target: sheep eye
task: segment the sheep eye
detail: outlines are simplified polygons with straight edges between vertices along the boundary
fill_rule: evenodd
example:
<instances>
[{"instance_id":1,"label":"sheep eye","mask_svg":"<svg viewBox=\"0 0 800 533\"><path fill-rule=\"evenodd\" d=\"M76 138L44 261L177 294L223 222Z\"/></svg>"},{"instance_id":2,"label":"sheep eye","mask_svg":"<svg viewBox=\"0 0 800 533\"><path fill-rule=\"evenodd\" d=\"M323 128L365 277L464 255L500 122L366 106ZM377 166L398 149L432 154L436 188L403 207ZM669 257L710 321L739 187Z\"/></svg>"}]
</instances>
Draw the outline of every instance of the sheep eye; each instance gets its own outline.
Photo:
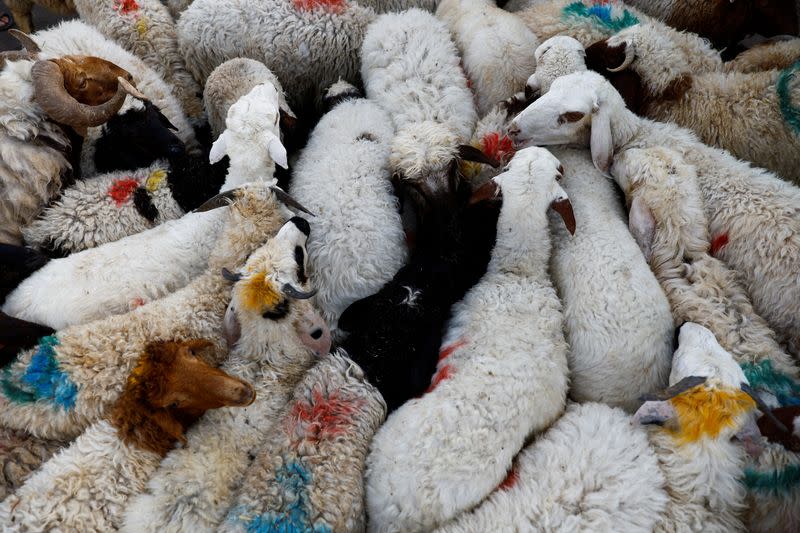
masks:
<instances>
[{"instance_id":1,"label":"sheep eye","mask_svg":"<svg viewBox=\"0 0 800 533\"><path fill-rule=\"evenodd\" d=\"M179 404L179 402L177 401L173 402L169 405L169 408L173 409L178 408Z\"/></svg>"},{"instance_id":2,"label":"sheep eye","mask_svg":"<svg viewBox=\"0 0 800 533\"><path fill-rule=\"evenodd\" d=\"M285 299L280 302L271 310L269 310L263 313L262 317L266 319L275 320L281 319L287 315L289 311L289 301Z\"/></svg>"}]
</instances>

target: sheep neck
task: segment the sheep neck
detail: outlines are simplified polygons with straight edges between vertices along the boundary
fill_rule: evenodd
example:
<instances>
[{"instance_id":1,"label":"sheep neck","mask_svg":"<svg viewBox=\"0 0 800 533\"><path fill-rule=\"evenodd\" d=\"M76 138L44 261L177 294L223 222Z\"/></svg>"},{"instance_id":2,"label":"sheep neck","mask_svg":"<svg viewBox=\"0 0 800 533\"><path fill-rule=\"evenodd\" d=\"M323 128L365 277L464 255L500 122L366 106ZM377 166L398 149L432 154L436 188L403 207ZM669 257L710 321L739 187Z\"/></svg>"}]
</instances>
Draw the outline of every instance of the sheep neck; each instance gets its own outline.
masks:
<instances>
[{"instance_id":1,"label":"sheep neck","mask_svg":"<svg viewBox=\"0 0 800 533\"><path fill-rule=\"evenodd\" d=\"M282 381L298 381L311 365L313 361L313 357L308 350L296 340L297 335L292 327L276 327L269 326L260 328L257 332L249 334L243 333L231 354L226 369L235 370L236 375L245 379L257 379L259 375L270 370L280 377ZM288 326L292 321L292 317L288 316L282 319Z\"/></svg>"},{"instance_id":2,"label":"sheep neck","mask_svg":"<svg viewBox=\"0 0 800 533\"><path fill-rule=\"evenodd\" d=\"M271 185L277 183L274 178L275 166L274 162L268 157L258 157L252 153L245 155L234 154L230 156L230 162L227 177L219 192L224 192L241 186L250 182L264 182ZM259 153L256 149L255 154Z\"/></svg>"},{"instance_id":3,"label":"sheep neck","mask_svg":"<svg viewBox=\"0 0 800 533\"><path fill-rule=\"evenodd\" d=\"M611 112L611 116L610 121L612 138L614 149L614 153L618 153L626 148L628 144L634 142L639 136L640 131L642 127L642 120L626 108L620 103Z\"/></svg>"},{"instance_id":4,"label":"sheep neck","mask_svg":"<svg viewBox=\"0 0 800 533\"><path fill-rule=\"evenodd\" d=\"M550 255L551 245L548 227L547 206L542 205L541 197L528 195L511 192L504 195L504 203L498 220L496 242L487 271L514 274L526 277L547 278L546 270Z\"/></svg>"}]
</instances>

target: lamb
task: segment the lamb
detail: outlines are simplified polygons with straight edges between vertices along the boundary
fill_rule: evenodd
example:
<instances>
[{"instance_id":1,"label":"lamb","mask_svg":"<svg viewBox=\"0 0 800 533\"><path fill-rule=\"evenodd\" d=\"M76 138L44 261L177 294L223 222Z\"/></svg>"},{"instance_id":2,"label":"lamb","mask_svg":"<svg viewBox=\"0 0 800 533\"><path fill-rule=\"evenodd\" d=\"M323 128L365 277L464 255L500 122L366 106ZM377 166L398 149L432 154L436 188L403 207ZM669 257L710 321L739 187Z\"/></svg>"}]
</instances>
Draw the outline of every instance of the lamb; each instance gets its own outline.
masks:
<instances>
[{"instance_id":1,"label":"lamb","mask_svg":"<svg viewBox=\"0 0 800 533\"><path fill-rule=\"evenodd\" d=\"M626 0L629 4L676 29L695 33L710 40L719 48L734 45L748 35L755 34L770 36L783 34L798 35L798 19L791 1L783 0L763 0L756 2L746 2L731 0L641 0Z\"/></svg>"},{"instance_id":2,"label":"lamb","mask_svg":"<svg viewBox=\"0 0 800 533\"><path fill-rule=\"evenodd\" d=\"M415 223L409 260L377 293L354 302L340 316L338 328L349 334L343 344L352 359L362 367L371 383L379 389L390 412L409 399L422 393L428 387L434 371L445 323L451 307L484 273L494 241L498 211L494 205L484 203L468 206L469 189L458 172L460 150L451 131L440 124L425 121L414 128L408 128L395 138L389 164L403 177L398 183L400 196L409 200L405 206L414 215Z\"/></svg>"},{"instance_id":3,"label":"lamb","mask_svg":"<svg viewBox=\"0 0 800 533\"><path fill-rule=\"evenodd\" d=\"M577 220L576 235L570 240L557 217L551 216L553 247L550 263L552 280L563 303L566 338L569 345L570 397L579 402L601 402L633 412L638 408L640 395L666 387L673 349L674 322L668 300L627 228L626 217L612 183L593 167L588 151L584 149L559 149L552 151L566 169L560 184L569 196ZM602 280L602 287L598 288L597 280Z\"/></svg>"},{"instance_id":4,"label":"lamb","mask_svg":"<svg viewBox=\"0 0 800 533\"><path fill-rule=\"evenodd\" d=\"M567 345L564 339L561 304L547 274L550 251L547 211L550 207L560 214L571 234L575 229L575 221L567 195L557 183L561 173L559 161L544 149L533 147L518 151L504 173L486 183L489 197L503 190L503 204L497 224L497 239L485 275L454 307L442 344L437 370L424 397L411 400L389 417L375 436L366 466L367 504L371 531L428 531L482 501L506 475L514 457L531 435L543 431L559 418L565 407L568 384Z\"/></svg>"},{"instance_id":5,"label":"lamb","mask_svg":"<svg viewBox=\"0 0 800 533\"><path fill-rule=\"evenodd\" d=\"M368 24L377 16L371 8L335 0L325 2L282 0L256 1L251 0L195 0L181 15L177 23L179 46L188 69L197 81L203 84L214 69L225 61L239 57L251 58L263 62L280 80L292 106L299 112L303 112L309 101L321 104L322 90L341 78L352 83L358 82L359 52Z\"/></svg>"},{"instance_id":6,"label":"lamb","mask_svg":"<svg viewBox=\"0 0 800 533\"><path fill-rule=\"evenodd\" d=\"M625 107L623 99L610 83L597 73L587 71L563 76L555 81L548 92L514 119L511 130L516 141L549 144L577 143L590 144L594 165L602 170L608 170L614 154L632 148L667 146L679 153L687 164L694 166L712 241L717 243L714 255L737 273L750 296L755 312L763 317L792 354L800 354L800 286L786 272L800 272L800 190L770 173L737 160L724 151L704 145L689 131L672 124L660 123L637 117Z\"/></svg>"},{"instance_id":7,"label":"lamb","mask_svg":"<svg viewBox=\"0 0 800 533\"><path fill-rule=\"evenodd\" d=\"M166 7L158 0L138 0L131 2L120 2L116 0L72 0L81 19L98 29L101 33L141 59L151 68L158 72L173 90L191 124L195 127L200 126L205 120L201 98L202 88L187 70L179 50L176 24Z\"/></svg>"},{"instance_id":8,"label":"lamb","mask_svg":"<svg viewBox=\"0 0 800 533\"><path fill-rule=\"evenodd\" d=\"M370 26L361 48L362 64L361 71L367 97L381 105L390 115L399 134L406 127L413 131L415 124L431 121L447 126L457 137L459 142L465 143L471 138L477 117L472 95L467 86L467 80L459 64L459 55L446 26L432 15L419 9L410 9L401 13L390 13L382 15Z\"/></svg>"},{"instance_id":9,"label":"lamb","mask_svg":"<svg viewBox=\"0 0 800 533\"><path fill-rule=\"evenodd\" d=\"M97 176L90 180L81 181L63 191L59 199L48 207L22 231L26 243L55 255L64 256L144 231L166 221L176 219L198 207L218 192L224 181L227 167L224 161L211 165L200 157L183 154L167 160L160 160L148 166L132 171L118 171Z\"/></svg>"},{"instance_id":10,"label":"lamb","mask_svg":"<svg viewBox=\"0 0 800 533\"><path fill-rule=\"evenodd\" d=\"M208 259L224 220L221 213L208 214L190 214L135 235L63 258L53 260L24 281L6 300L2 311L12 316L58 329L129 311L132 306L157 299L184 286L205 270ZM231 161L222 190L229 190L249 181L265 181L273 184L274 156L279 164L286 165L285 152L279 140L277 124L279 115L276 89L267 83L257 86L228 111L229 128L213 145L210 156L212 164L221 159L226 151ZM96 276L100 264L104 270L104 276ZM134 271L130 270L131 263L138 265Z\"/></svg>"},{"instance_id":11,"label":"lamb","mask_svg":"<svg viewBox=\"0 0 800 533\"><path fill-rule=\"evenodd\" d=\"M0 505L0 518L6 531L21 531L58 529L87 531L92 530L117 530L127 501L144 487L144 483L176 441L185 442L184 432L189 424L206 410L229 406L246 406L253 402L256 394L250 384L213 367L199 357L200 350L213 344L204 340L193 340L185 342L159 342L148 346L129 375L124 390L108 416L92 425L68 447L51 459Z\"/></svg>"},{"instance_id":12,"label":"lamb","mask_svg":"<svg viewBox=\"0 0 800 533\"><path fill-rule=\"evenodd\" d=\"M226 334L233 343L231 352L221 369L254 384L256 401L245 409L226 409L207 414L186 435L188 446L171 451L150 479L145 490L131 502L125 514L125 529L129 531L212 531L223 518L252 459L270 433L277 415L289 399L294 388L318 357L329 352L331 341L327 327L308 299L314 293L308 290L308 281L304 274L307 262L305 243L309 233L309 225L305 219L295 217L285 224L273 239L251 255L240 272L229 274L234 278L240 278L233 287L233 295L226 317Z\"/></svg>"},{"instance_id":13,"label":"lamb","mask_svg":"<svg viewBox=\"0 0 800 533\"><path fill-rule=\"evenodd\" d=\"M728 150L733 155L779 174L784 178L800 184L800 123L793 112L793 100L800 96L800 82L795 81L798 67L752 73L721 72L693 74L688 69L681 51L648 25L635 25L606 40L594 44L587 49L587 66L607 76L624 97L629 109L648 118L674 123L693 130L703 142ZM732 107L738 112L729 113Z\"/></svg>"},{"instance_id":14,"label":"lamb","mask_svg":"<svg viewBox=\"0 0 800 533\"><path fill-rule=\"evenodd\" d=\"M475 94L478 113L483 116L495 105L522 90L527 79L537 66L532 52L539 44L535 35L518 17L496 6L494 0L440 0L435 16L446 23L460 51L464 69Z\"/></svg>"},{"instance_id":15,"label":"lamb","mask_svg":"<svg viewBox=\"0 0 800 533\"><path fill-rule=\"evenodd\" d=\"M235 200L209 258L207 270L183 288L163 298L141 306L128 313L68 328L41 339L37 347L21 352L0 378L3 393L0 397L0 427L22 430L41 438L67 438L76 436L90 424L98 420L121 394L126 377L146 344L158 340L200 338L213 339L219 346L223 342L222 325L229 298L230 283L220 275L221 268L238 269L244 262L246 257L279 229L286 217L271 188L260 185L251 185L210 201L212 205L224 204L227 197Z\"/></svg>"},{"instance_id":16,"label":"lamb","mask_svg":"<svg viewBox=\"0 0 800 533\"><path fill-rule=\"evenodd\" d=\"M665 24L649 17L637 9L619 2L609 2L605 0L546 0L531 5L517 14L537 36L542 42L551 37L558 35L572 36L585 46L609 37L623 29L639 23L652 23L661 35L673 42L680 48L688 59L691 72L717 71L722 69L722 60L720 54L710 46L708 41L692 33L678 31Z\"/></svg>"},{"instance_id":17,"label":"lamb","mask_svg":"<svg viewBox=\"0 0 800 533\"><path fill-rule=\"evenodd\" d=\"M284 409L268 442L248 470L236 500L219 530L225 532L245 532L256 526L277 531L364 531L365 525L363 475L365 460L372 437L385 417L386 408L379 393L366 379L362 371L341 351L326 357L313 368L296 388L292 399Z\"/></svg>"},{"instance_id":18,"label":"lamb","mask_svg":"<svg viewBox=\"0 0 800 533\"><path fill-rule=\"evenodd\" d=\"M572 404L554 426L520 453L508 478L482 503L436 531L440 533L525 530L530 529L606 531L744 531L745 491L739 479L745 464L745 447L752 449L758 437L753 418L756 403L745 391L746 379L731 356L720 347L709 330L688 322L680 330L680 345L675 354L669 389L645 402L632 420L620 410L596 403ZM746 443L744 447L730 440L735 435Z\"/></svg>"},{"instance_id":19,"label":"lamb","mask_svg":"<svg viewBox=\"0 0 800 533\"><path fill-rule=\"evenodd\" d=\"M787 40L765 41L739 53L734 59L725 63L724 68L726 72L733 72L752 73L775 69L782 70L790 67L800 59L800 38L794 38Z\"/></svg>"},{"instance_id":20,"label":"lamb","mask_svg":"<svg viewBox=\"0 0 800 533\"><path fill-rule=\"evenodd\" d=\"M317 215L310 221L312 230L308 245L310 261L308 274L314 286L319 288L315 302L334 331L341 313L352 303L375 293L406 263L408 253L397 201L390 181L389 158L394 131L389 115L375 103L361 98L344 101L325 114L312 133L310 140L294 167L290 193L294 198ZM347 83L334 89L350 94L356 89ZM329 91L325 97L334 98L334 93Z\"/></svg>"}]
</instances>

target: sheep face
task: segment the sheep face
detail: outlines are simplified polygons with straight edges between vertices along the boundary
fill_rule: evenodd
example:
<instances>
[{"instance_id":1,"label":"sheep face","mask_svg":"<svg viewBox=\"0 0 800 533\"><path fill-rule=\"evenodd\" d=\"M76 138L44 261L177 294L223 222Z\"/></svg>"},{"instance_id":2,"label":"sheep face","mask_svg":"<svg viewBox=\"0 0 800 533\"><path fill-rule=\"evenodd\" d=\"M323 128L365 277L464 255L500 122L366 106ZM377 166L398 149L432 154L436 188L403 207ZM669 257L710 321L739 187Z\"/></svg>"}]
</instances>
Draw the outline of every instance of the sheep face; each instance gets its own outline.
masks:
<instances>
[{"instance_id":1,"label":"sheep face","mask_svg":"<svg viewBox=\"0 0 800 533\"><path fill-rule=\"evenodd\" d=\"M58 65L64 77L64 86L69 94L80 103L93 106L103 104L112 98L117 91L118 83L117 78L122 77L132 83L132 75L117 65L99 57L69 55L50 60Z\"/></svg>"},{"instance_id":2,"label":"sheep face","mask_svg":"<svg viewBox=\"0 0 800 533\"><path fill-rule=\"evenodd\" d=\"M329 352L331 344L330 330L309 300L317 291L308 291L306 242L310 231L309 223L301 217L294 217L284 225L275 237L251 256L241 273L233 274L227 273L228 278L237 280L233 290L233 297L225 318L225 333L229 343L245 342L250 343L255 339L256 343L274 344L273 337L286 341L295 337L305 346L310 354L320 356ZM290 356L290 352L283 350L273 350L275 357Z\"/></svg>"},{"instance_id":3,"label":"sheep face","mask_svg":"<svg viewBox=\"0 0 800 533\"><path fill-rule=\"evenodd\" d=\"M628 67L631 60L627 60L632 50L625 41L615 46L611 45L607 39L595 43L586 48L586 67L605 76L618 91L623 98L627 107L635 113L643 113L645 101L645 90L641 78L638 73Z\"/></svg>"}]
</instances>

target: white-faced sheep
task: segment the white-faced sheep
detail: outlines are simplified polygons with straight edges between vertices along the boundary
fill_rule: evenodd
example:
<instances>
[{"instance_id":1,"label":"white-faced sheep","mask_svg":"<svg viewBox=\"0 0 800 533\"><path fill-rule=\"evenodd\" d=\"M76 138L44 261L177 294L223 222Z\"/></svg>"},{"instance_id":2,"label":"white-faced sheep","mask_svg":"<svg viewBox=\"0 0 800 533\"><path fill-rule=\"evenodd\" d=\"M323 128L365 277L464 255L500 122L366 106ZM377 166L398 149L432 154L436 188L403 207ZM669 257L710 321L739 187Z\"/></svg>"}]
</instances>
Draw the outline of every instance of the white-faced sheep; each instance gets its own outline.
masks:
<instances>
[{"instance_id":1,"label":"white-faced sheep","mask_svg":"<svg viewBox=\"0 0 800 533\"><path fill-rule=\"evenodd\" d=\"M244 57L262 61L280 80L292 105L300 112L310 102L321 103L322 90L341 78L354 83L358 81L359 51L367 26L376 16L373 9L341 0L196 0L181 15L177 23L179 43L187 68L201 84L215 68L231 58Z\"/></svg>"},{"instance_id":2,"label":"white-faced sheep","mask_svg":"<svg viewBox=\"0 0 800 533\"><path fill-rule=\"evenodd\" d=\"M509 477L482 504L439 529L440 533L531 530L642 531L744 531L745 491L740 479L745 463L745 447L731 439L737 435L749 446L758 439L753 417L756 404L742 389L746 381L734 359L720 347L707 329L688 323L680 331L680 346L675 354L669 389L647 401L631 420L624 412L596 403L569 406L565 415L518 456Z\"/></svg>"},{"instance_id":3,"label":"white-faced sheep","mask_svg":"<svg viewBox=\"0 0 800 533\"><path fill-rule=\"evenodd\" d=\"M267 530L312 531L363 531L365 527L364 492L363 480L365 460L372 437L385 417L385 405L378 391L369 384L360 368L349 359L343 351L326 357L311 369L295 390L293 398L285 408L264 448L248 469L235 503L229 511L220 531L232 533L250 531L255 525Z\"/></svg>"},{"instance_id":4,"label":"white-faced sheep","mask_svg":"<svg viewBox=\"0 0 800 533\"><path fill-rule=\"evenodd\" d=\"M497 225L497 240L484 277L452 308L452 315L442 342L437 371L425 396L408 402L391 415L375 436L367 463L367 504L371 531L427 531L479 503L504 479L513 459L530 436L549 427L563 413L568 385L567 345L564 339L561 304L549 278L550 242L547 213L550 207L560 214L571 233L576 228L568 197L557 182L561 174L559 161L544 149L532 147L519 151L508 165L508 170L485 184L490 197L502 190L503 203Z\"/></svg>"},{"instance_id":5,"label":"white-faced sheep","mask_svg":"<svg viewBox=\"0 0 800 533\"><path fill-rule=\"evenodd\" d=\"M290 191L291 196L317 215L310 220L312 230L308 245L310 258L308 275L318 290L315 301L333 330L336 326L340 315L349 305L378 291L405 264L408 254L397 199L394 194L389 167L390 144L395 133L389 115L374 102L360 98L343 101L328 112L316 126L294 169ZM348 86L340 86L336 91L348 91ZM330 90L325 98L335 98Z\"/></svg>"},{"instance_id":6,"label":"white-faced sheep","mask_svg":"<svg viewBox=\"0 0 800 533\"><path fill-rule=\"evenodd\" d=\"M476 97L477 110L482 116L494 106L522 90L526 81L537 65L533 53L539 43L536 36L518 17L496 6L494 0L440 0L435 16L446 23L461 54L463 67Z\"/></svg>"},{"instance_id":7,"label":"white-faced sheep","mask_svg":"<svg viewBox=\"0 0 800 533\"><path fill-rule=\"evenodd\" d=\"M584 149L558 149L553 152L565 169L561 184L569 196L577 221L575 237L570 239L558 217L551 216L553 243L550 270L564 307L565 334L569 345L570 395L573 400L601 402L633 412L639 405L640 395L666 386L673 349L674 324L668 300L628 230L625 212L613 184L594 168L588 151Z\"/></svg>"},{"instance_id":8,"label":"white-faced sheep","mask_svg":"<svg viewBox=\"0 0 800 533\"><path fill-rule=\"evenodd\" d=\"M722 150L704 145L689 131L672 124L655 122L638 117L625 108L623 99L610 83L597 73L587 71L564 76L556 80L549 91L513 120L512 133L516 140L544 144L578 143L590 145L594 164L603 171L609 168L614 154L630 148L647 148L655 146L668 146L680 154L686 163L695 167L712 243L716 243L714 255L735 270L751 296L754 310L765 319L793 354L800 353L800 289L796 276L786 274L800 272L800 189L763 170L738 160Z\"/></svg>"},{"instance_id":9,"label":"white-faced sheep","mask_svg":"<svg viewBox=\"0 0 800 533\"><path fill-rule=\"evenodd\" d=\"M610 2L606 0L546 0L531 5L517 14L531 29L541 41L557 35L565 35L573 37L585 46L609 37L623 29L638 23L650 22L659 33L675 43L689 59L689 65L692 72L716 71L722 69L722 60L719 53L713 49L708 41L692 33L681 32L655 20L636 9L621 2Z\"/></svg>"},{"instance_id":10,"label":"white-faced sheep","mask_svg":"<svg viewBox=\"0 0 800 533\"><path fill-rule=\"evenodd\" d=\"M681 50L646 23L628 28L608 39L587 47L587 66L607 77L624 98L629 109L648 118L674 123L692 130L707 144L725 149L735 156L777 173L784 178L800 184L800 120L796 117L800 101L800 66L791 66L781 71L773 70L751 73L728 72L692 73Z\"/></svg>"},{"instance_id":11,"label":"white-faced sheep","mask_svg":"<svg viewBox=\"0 0 800 533\"><path fill-rule=\"evenodd\" d=\"M21 352L15 361L5 368L0 379L3 393L0 397L0 426L24 430L36 436L47 438L65 438L77 435L87 426L101 417L122 391L125 380L145 345L152 341L171 339L207 338L221 344L223 340L222 325L230 293L230 284L220 273L222 268L238 269L252 252L278 231L285 219L285 211L271 190L263 186L250 186L230 194L235 200L231 208L227 210L227 220L209 257L207 270L185 287L161 299L144 305L128 313L72 327L41 339L37 347ZM95 265L94 272L102 276L102 266Z\"/></svg>"},{"instance_id":12,"label":"white-faced sheep","mask_svg":"<svg viewBox=\"0 0 800 533\"><path fill-rule=\"evenodd\" d=\"M318 357L329 352L331 339L327 327L308 299L314 293L308 291L308 281L304 274L307 263L305 247L309 227L305 219L295 217L285 224L274 238L251 255L241 271L231 274L237 281L226 317L226 336L233 345L231 353L220 369L254 384L256 400L244 409L225 409L206 414L187 434L188 446L171 451L150 479L145 490L131 502L126 512L125 529L133 532L154 531L211 531L222 520L248 467L272 429L274 422L290 397L294 388Z\"/></svg>"},{"instance_id":13,"label":"white-faced sheep","mask_svg":"<svg viewBox=\"0 0 800 533\"><path fill-rule=\"evenodd\" d=\"M191 213L146 231L50 262L27 279L7 297L2 311L12 316L58 329L130 310L131 306L156 299L184 286L204 270L224 219L222 213L202 214ZM211 151L212 162L220 160L226 152L231 159L223 191L250 181L273 183L274 158L286 166L285 153L280 141L278 127L279 113L276 89L267 83L257 86L228 111L229 129L220 136Z\"/></svg>"},{"instance_id":14,"label":"white-faced sheep","mask_svg":"<svg viewBox=\"0 0 800 533\"><path fill-rule=\"evenodd\" d=\"M184 432L191 423L206 410L227 406L249 405L255 399L255 392L250 384L213 367L199 357L199 351L213 343L203 340L191 340L186 342L159 342L148 346L131 371L121 395L106 418L93 424L68 447L64 449L46 463L20 488L0 504L0 517L4 531L59 530L91 531L116 530L121 524L122 514L129 499L143 489L146 481L176 441L186 442Z\"/></svg>"},{"instance_id":15,"label":"white-faced sheep","mask_svg":"<svg viewBox=\"0 0 800 533\"><path fill-rule=\"evenodd\" d=\"M123 2L119 0L73 0L77 11L82 20L98 29L101 33L141 59L151 68L158 72L169 85L180 102L183 110L194 126L200 126L205 120L201 98L202 88L186 69L178 47L176 24L166 7L158 0L138 0Z\"/></svg>"}]
</instances>

